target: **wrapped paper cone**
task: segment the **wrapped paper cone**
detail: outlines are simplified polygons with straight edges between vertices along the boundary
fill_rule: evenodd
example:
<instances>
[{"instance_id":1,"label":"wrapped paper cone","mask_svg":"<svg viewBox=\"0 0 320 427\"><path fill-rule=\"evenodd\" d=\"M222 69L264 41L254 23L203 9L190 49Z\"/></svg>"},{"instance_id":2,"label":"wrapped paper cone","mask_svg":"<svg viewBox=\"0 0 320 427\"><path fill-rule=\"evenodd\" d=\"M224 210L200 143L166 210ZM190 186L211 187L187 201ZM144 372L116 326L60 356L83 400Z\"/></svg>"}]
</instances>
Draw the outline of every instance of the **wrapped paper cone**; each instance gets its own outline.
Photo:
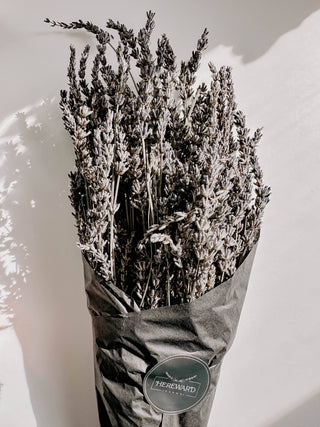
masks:
<instances>
[{"instance_id":1,"label":"wrapped paper cone","mask_svg":"<svg viewBox=\"0 0 320 427\"><path fill-rule=\"evenodd\" d=\"M104 281L94 272L84 257L83 259L88 308L91 314L93 328L95 381L100 422L102 427L203 427L207 426L218 380L222 360L234 340L248 284L250 273L258 241L238 268L232 277L194 301L190 303L162 307L150 310L140 310L131 298L115 286ZM185 412L179 411L162 411L151 403L144 392L143 381L149 371L166 359L174 356L196 358L209 368L211 374L208 389L200 402ZM168 373L168 380L162 376L158 382L153 382L154 395L161 397L169 391L171 404L176 397L189 403L196 394L199 381L195 375L187 379L174 378Z\"/></svg>"}]
</instances>

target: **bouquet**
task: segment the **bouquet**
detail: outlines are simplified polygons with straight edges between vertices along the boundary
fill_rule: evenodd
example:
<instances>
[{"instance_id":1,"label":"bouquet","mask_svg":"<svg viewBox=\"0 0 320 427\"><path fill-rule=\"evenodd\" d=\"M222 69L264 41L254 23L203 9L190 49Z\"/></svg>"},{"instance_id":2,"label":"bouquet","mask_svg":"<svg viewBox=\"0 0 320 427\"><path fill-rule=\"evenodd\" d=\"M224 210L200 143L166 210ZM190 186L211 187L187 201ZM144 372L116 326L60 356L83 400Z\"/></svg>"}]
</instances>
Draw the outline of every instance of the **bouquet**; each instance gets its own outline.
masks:
<instances>
[{"instance_id":1,"label":"bouquet","mask_svg":"<svg viewBox=\"0 0 320 427\"><path fill-rule=\"evenodd\" d=\"M92 318L94 342L96 392L101 426L172 426L207 426L223 357L232 344L236 331L260 232L263 213L270 196L270 187L264 185L256 150L263 133L260 128L251 134L247 127L244 113L236 107L230 66L218 69L209 61L210 85L203 83L196 85L196 76L202 54L208 43L208 30L204 30L190 58L178 65L168 38L164 33L159 39L154 53L149 46L154 23L154 12L148 11L145 25L137 34L123 24L108 19L105 30L82 20L66 23L45 19L46 23L67 29L84 29L95 35L97 41L90 78L86 69L91 47L86 44L77 65L75 48L71 46L68 70L69 88L61 91L60 105L64 124L72 139L75 153L75 170L70 173L72 203L83 261L88 307ZM109 53L117 56L117 68L110 66Z\"/></svg>"}]
</instances>

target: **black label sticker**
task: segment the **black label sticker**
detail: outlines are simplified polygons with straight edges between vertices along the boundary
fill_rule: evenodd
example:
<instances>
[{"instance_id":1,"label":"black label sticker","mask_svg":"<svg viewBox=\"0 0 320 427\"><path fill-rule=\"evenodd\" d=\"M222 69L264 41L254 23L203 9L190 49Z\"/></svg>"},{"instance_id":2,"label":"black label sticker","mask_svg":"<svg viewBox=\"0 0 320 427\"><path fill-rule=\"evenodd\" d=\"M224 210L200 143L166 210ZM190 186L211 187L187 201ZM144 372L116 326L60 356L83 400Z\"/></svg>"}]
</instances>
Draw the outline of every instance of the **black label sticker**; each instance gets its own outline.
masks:
<instances>
[{"instance_id":1,"label":"black label sticker","mask_svg":"<svg viewBox=\"0 0 320 427\"><path fill-rule=\"evenodd\" d=\"M143 382L143 389L146 400L159 411L164 413L175 414L184 412L194 407L204 398L208 391L210 383L210 373L208 365L199 358L192 356L172 356L160 362L147 372Z\"/></svg>"}]
</instances>

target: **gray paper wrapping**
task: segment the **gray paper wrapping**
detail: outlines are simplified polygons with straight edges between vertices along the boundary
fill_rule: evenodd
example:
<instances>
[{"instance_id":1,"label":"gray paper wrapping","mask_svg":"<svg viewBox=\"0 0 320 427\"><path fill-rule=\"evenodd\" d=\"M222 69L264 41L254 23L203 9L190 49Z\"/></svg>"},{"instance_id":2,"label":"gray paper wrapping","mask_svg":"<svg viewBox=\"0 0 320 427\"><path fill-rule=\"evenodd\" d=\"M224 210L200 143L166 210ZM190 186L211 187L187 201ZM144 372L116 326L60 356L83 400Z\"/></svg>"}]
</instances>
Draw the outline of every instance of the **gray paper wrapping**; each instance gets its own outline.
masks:
<instances>
[{"instance_id":1,"label":"gray paper wrapping","mask_svg":"<svg viewBox=\"0 0 320 427\"><path fill-rule=\"evenodd\" d=\"M130 297L113 285L107 284L94 272L83 256L83 260L88 309L91 313L93 329L95 381L98 406L101 427L203 427L207 426L217 384L222 360L234 339L248 284L251 269L256 250L257 242L232 277L191 303L162 307L150 310L140 310ZM191 355L199 358L208 364L211 374L211 382L208 394L197 406L182 414L164 414L157 411L148 403L143 394L143 378L148 370L167 357L176 355Z\"/></svg>"}]
</instances>

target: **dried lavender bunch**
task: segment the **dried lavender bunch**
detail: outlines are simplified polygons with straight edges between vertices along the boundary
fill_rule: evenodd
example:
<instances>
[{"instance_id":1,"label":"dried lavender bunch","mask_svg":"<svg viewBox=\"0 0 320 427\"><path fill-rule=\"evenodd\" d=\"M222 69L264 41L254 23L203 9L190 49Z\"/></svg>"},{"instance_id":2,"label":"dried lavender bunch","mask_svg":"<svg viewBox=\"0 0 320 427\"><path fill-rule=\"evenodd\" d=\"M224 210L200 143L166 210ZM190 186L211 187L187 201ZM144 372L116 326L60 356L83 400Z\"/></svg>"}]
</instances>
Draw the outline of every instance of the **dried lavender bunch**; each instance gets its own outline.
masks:
<instances>
[{"instance_id":1,"label":"dried lavender bunch","mask_svg":"<svg viewBox=\"0 0 320 427\"><path fill-rule=\"evenodd\" d=\"M78 230L79 246L90 264L106 281L110 281L135 299L141 310L192 301L232 276L259 237L264 209L269 200L270 188L263 183L263 177L257 155L257 146L262 136L261 128L251 134L246 126L245 115L236 106L230 66L218 69L210 62L211 83L209 87L203 83L196 86L196 75L202 55L208 44L208 30L204 30L190 59L177 66L175 54L165 33L158 41L156 52L151 51L150 40L154 26L154 12L148 11L146 22L137 35L123 24L108 19L106 28L115 32L115 36L90 22L74 21L69 24L45 19L49 24L67 29L85 29L96 36L97 44L91 72L91 80L87 81L87 62L90 46L84 47L77 70L75 49L71 45L68 71L69 89L61 91L61 107L65 126L72 138L75 151L75 171L70 173L71 185L71 200ZM108 49L117 56L118 68L114 70L107 60ZM139 80L135 81L131 71L133 65L139 70ZM118 44L112 45L117 34Z\"/></svg>"}]
</instances>

